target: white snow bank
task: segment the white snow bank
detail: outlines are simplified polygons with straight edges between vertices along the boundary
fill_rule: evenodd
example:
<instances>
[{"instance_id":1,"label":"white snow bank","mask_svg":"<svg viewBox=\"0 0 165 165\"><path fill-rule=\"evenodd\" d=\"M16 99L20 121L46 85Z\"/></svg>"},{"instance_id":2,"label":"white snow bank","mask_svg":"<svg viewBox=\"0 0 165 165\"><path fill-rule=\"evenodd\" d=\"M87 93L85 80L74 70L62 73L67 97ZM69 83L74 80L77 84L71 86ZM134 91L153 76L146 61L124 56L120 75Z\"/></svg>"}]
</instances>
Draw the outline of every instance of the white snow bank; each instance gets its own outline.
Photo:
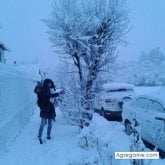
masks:
<instances>
[{"instance_id":1,"label":"white snow bank","mask_svg":"<svg viewBox=\"0 0 165 165\"><path fill-rule=\"evenodd\" d=\"M97 153L99 154L95 155L101 164L109 164L111 163L117 165L121 163L120 160L115 160L115 152L120 151L129 151L130 141L129 137L124 133L124 126L117 122L110 122L105 119L97 114L94 114L93 117L92 122L89 127L84 128L81 133L79 137L80 137L80 141L79 143L82 148L91 149ZM122 160L123 164L129 164L129 161L125 160Z\"/></svg>"},{"instance_id":2,"label":"white snow bank","mask_svg":"<svg viewBox=\"0 0 165 165\"><path fill-rule=\"evenodd\" d=\"M35 100L33 91L34 85L31 75L28 74L22 71L17 70L16 68L12 66L4 65L0 64L0 151L5 150L7 150L8 146L12 141L18 134L22 129L25 124L29 119L33 112L34 99Z\"/></svg>"}]
</instances>

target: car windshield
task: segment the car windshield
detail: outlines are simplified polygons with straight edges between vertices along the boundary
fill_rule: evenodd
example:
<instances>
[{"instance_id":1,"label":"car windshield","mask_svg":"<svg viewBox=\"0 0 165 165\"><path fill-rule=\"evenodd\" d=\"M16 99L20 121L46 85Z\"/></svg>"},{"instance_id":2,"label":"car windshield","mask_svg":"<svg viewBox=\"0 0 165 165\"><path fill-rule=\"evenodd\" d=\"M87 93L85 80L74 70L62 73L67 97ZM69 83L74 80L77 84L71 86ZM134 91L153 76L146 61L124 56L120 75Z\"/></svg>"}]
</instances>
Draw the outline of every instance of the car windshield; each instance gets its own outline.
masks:
<instances>
[{"instance_id":1,"label":"car windshield","mask_svg":"<svg viewBox=\"0 0 165 165\"><path fill-rule=\"evenodd\" d=\"M137 103L140 108L144 108L145 110L154 111L161 112L165 112L165 108L163 107L161 103L156 100L148 98L143 97L139 98L136 100L136 105Z\"/></svg>"},{"instance_id":2,"label":"car windshield","mask_svg":"<svg viewBox=\"0 0 165 165\"><path fill-rule=\"evenodd\" d=\"M159 112L163 112L164 113L165 112L165 108L161 105L161 103L155 100L152 100L152 109L155 111Z\"/></svg>"},{"instance_id":3,"label":"car windshield","mask_svg":"<svg viewBox=\"0 0 165 165\"><path fill-rule=\"evenodd\" d=\"M143 97L136 99L136 103L135 104L139 106L137 107L144 108L146 110L148 110L152 105L152 101L150 99Z\"/></svg>"}]
</instances>

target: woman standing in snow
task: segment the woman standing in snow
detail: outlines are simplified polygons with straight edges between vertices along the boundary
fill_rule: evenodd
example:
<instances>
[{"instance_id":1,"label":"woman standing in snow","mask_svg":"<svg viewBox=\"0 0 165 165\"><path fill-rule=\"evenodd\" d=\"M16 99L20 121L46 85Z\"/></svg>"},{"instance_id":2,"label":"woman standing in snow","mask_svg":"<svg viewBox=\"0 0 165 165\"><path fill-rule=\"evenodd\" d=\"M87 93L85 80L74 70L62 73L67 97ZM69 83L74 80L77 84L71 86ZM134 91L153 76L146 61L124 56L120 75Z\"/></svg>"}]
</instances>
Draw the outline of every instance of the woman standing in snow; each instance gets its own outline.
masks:
<instances>
[{"instance_id":1,"label":"woman standing in snow","mask_svg":"<svg viewBox=\"0 0 165 165\"><path fill-rule=\"evenodd\" d=\"M51 90L51 89L54 88L54 84L52 80L50 79L45 79L43 83L42 94L41 93L42 97L42 101L40 109L41 124L40 124L38 136L40 143L41 145L42 143L42 135L44 127L48 121L47 134L47 139L51 139L52 120L55 120L55 115L56 117L55 110L55 109L51 101L51 98L54 98L58 96L58 94L57 93L53 93L52 95Z\"/></svg>"}]
</instances>

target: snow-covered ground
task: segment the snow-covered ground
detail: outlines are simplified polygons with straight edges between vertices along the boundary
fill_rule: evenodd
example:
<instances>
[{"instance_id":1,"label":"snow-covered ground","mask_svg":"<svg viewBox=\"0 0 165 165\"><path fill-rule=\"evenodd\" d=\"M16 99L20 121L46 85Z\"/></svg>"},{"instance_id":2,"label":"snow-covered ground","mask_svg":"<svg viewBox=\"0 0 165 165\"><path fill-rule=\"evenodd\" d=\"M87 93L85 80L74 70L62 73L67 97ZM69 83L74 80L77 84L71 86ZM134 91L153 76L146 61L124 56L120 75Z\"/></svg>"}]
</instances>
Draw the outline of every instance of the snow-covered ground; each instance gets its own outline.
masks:
<instances>
[{"instance_id":1,"label":"snow-covered ground","mask_svg":"<svg viewBox=\"0 0 165 165\"><path fill-rule=\"evenodd\" d=\"M37 109L29 123L26 125L24 129L13 144L9 148L7 152L0 155L0 165L37 165L47 165L45 164L50 165L56 164L63 165L67 164L68 161L69 163L69 159L75 159L75 158L80 156L83 151L82 149L78 147L78 136L77 136L79 131L78 128L73 126L69 125L57 111L57 117L56 121L53 126L52 136L52 140L46 140L46 132L44 137L43 135L44 144L40 146L37 136L39 125L40 123L39 110Z\"/></svg>"},{"instance_id":2,"label":"snow-covered ground","mask_svg":"<svg viewBox=\"0 0 165 165\"><path fill-rule=\"evenodd\" d=\"M39 111L37 108L33 116L29 122L24 128L20 134L13 143L8 149L5 153L0 153L0 165L62 165L85 165L85 163L89 162L89 165L95 164L96 165L103 165L97 161L101 153L98 152L97 147L93 147L83 148L81 147L82 141L80 140L83 136L85 134L89 132L89 130L83 130L81 134L79 128L75 126L69 125L65 120L62 114L58 108L57 111L57 115L56 122L53 124L52 137L51 141L46 139L46 128L43 136L44 144L40 145L37 136L39 126L40 122ZM109 153L109 151L112 151L112 165L130 165L130 160L114 160L114 151L129 151L130 143L130 138L126 135L124 131L124 127L121 123L117 122L110 122L97 115L94 115L94 119L91 125L90 130L91 128L95 129L93 138L101 138L102 145L105 146L107 142L110 142L110 145L108 149L105 153ZM165 164L165 159L161 160L153 160L151 165L161 165ZM147 89L145 92L150 93L161 93L163 88L155 89L153 87L152 91ZM138 92L141 94L144 94L144 88L139 88ZM104 163L104 165L109 165L109 163Z\"/></svg>"},{"instance_id":3,"label":"snow-covered ground","mask_svg":"<svg viewBox=\"0 0 165 165\"><path fill-rule=\"evenodd\" d=\"M11 145L6 153L1 153L0 158L0 165L37 165L52 165L69 165L73 164L74 165L83 164L82 162L88 159L93 159L97 156L97 152L92 148L88 149L84 149L79 146L79 130L77 127L69 125L64 119L62 114L61 114L58 109L57 113L57 117L56 121L53 126L52 140L46 140L46 137L44 135L44 144L40 145L37 139L37 135L38 129L40 122L39 114L37 109L29 123L25 127L14 143ZM123 131L123 127L120 123L116 122L107 122L103 118L104 124L101 123L99 124L102 131L99 134L107 132L110 132L106 135L110 136L111 141L111 145L114 151L128 151L130 143L129 138ZM113 165L129 165L130 161L128 160L113 160ZM152 165L160 165L165 163L165 160L154 160ZM102 119L96 117L95 122L101 122ZM102 128L105 124L106 123L106 127ZM106 139L108 137L103 137Z\"/></svg>"},{"instance_id":4,"label":"snow-covered ground","mask_svg":"<svg viewBox=\"0 0 165 165\"><path fill-rule=\"evenodd\" d=\"M52 136L52 140L47 140L45 131L44 142L41 146L37 138L38 129L40 122L39 114L37 109L29 123L28 123L12 145L9 148L5 153L1 153L0 158L0 165L37 165L52 165L68 165L81 163L87 159L94 159L97 154L95 150L91 148L92 149L84 149L79 146L79 131L78 127L72 126L67 123L58 109L57 110L57 117L56 121L53 126ZM129 139L123 131L123 126L117 122L110 122L109 124L107 120L107 127L102 130L102 133L105 132L108 127L113 141L112 145L119 151L127 151L129 147L127 144L129 143ZM121 137L127 143L123 143L123 141L119 141L115 136ZM99 118L97 121L101 121ZM102 125L100 122L100 128Z\"/></svg>"},{"instance_id":5,"label":"snow-covered ground","mask_svg":"<svg viewBox=\"0 0 165 165\"><path fill-rule=\"evenodd\" d=\"M142 95L146 94L149 95L162 96L162 99L164 96L164 100L165 99L164 95L165 97L165 87L163 86L158 86L154 87L150 86L152 87L148 86L143 86L141 87L135 87L135 91L136 95Z\"/></svg>"}]
</instances>

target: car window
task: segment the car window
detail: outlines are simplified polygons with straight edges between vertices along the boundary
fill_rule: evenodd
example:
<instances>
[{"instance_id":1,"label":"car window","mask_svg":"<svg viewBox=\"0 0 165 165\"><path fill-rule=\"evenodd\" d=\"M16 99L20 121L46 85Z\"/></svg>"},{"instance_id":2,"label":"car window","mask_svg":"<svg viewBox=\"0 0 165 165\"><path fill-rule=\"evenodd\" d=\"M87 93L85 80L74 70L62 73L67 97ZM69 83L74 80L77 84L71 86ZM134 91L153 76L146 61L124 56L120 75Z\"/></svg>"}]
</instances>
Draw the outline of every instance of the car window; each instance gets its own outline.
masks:
<instances>
[{"instance_id":1,"label":"car window","mask_svg":"<svg viewBox=\"0 0 165 165\"><path fill-rule=\"evenodd\" d=\"M152 101L150 99L146 98L142 98L144 97L136 99L136 103L134 103L138 105L137 106L146 110L150 110L149 109L152 105Z\"/></svg>"},{"instance_id":2,"label":"car window","mask_svg":"<svg viewBox=\"0 0 165 165\"><path fill-rule=\"evenodd\" d=\"M112 90L108 90L105 92L133 92L133 90L131 89L113 89L115 90L110 89Z\"/></svg>"},{"instance_id":3,"label":"car window","mask_svg":"<svg viewBox=\"0 0 165 165\"><path fill-rule=\"evenodd\" d=\"M163 112L164 113L165 112L165 108L163 107L161 103L155 100L152 100L152 109L157 112Z\"/></svg>"}]
</instances>

